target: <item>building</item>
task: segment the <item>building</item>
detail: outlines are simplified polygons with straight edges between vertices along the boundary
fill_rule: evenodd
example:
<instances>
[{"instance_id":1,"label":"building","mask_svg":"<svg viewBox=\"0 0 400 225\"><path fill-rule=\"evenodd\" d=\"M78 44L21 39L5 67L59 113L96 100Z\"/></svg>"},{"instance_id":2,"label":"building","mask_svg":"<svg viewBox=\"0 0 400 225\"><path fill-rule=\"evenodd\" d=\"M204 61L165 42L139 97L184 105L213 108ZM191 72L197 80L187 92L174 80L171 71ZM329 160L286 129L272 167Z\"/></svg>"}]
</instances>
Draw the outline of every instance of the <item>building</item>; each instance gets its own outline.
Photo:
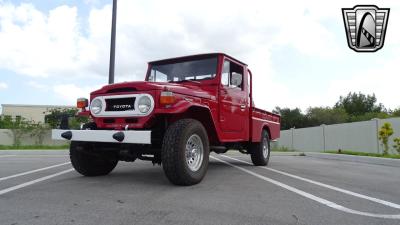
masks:
<instances>
[{"instance_id":1,"label":"building","mask_svg":"<svg viewBox=\"0 0 400 225\"><path fill-rule=\"evenodd\" d=\"M21 117L22 118L33 121L37 123L39 122L44 123L45 121L45 116L49 114L52 109L73 109L77 107L72 106L68 106L46 105L36 105L14 104L1 104L2 108L2 112L1 116L10 116L13 118Z\"/></svg>"}]
</instances>

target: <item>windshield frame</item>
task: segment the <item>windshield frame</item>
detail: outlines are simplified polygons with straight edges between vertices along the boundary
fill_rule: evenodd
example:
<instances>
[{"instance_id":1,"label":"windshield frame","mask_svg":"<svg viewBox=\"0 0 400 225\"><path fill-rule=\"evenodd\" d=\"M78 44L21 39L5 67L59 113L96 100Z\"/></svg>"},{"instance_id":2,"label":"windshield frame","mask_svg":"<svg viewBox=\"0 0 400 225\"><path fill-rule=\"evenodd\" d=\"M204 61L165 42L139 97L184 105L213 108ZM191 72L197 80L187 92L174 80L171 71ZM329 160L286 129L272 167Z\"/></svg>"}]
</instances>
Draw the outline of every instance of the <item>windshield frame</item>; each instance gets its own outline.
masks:
<instances>
[{"instance_id":1,"label":"windshield frame","mask_svg":"<svg viewBox=\"0 0 400 225\"><path fill-rule=\"evenodd\" d=\"M173 84L182 83L197 84L218 82L219 77L220 57L218 54L207 54L203 55L199 55L183 57L168 59L157 61L152 62L148 63L148 69L146 75L145 81L151 82L166 83L175 83ZM150 77L153 70L153 66L181 63L193 61L204 60L206 59L214 59L216 60L215 71L215 76L197 80L195 79L188 79L176 81L161 81L149 80Z\"/></svg>"}]
</instances>

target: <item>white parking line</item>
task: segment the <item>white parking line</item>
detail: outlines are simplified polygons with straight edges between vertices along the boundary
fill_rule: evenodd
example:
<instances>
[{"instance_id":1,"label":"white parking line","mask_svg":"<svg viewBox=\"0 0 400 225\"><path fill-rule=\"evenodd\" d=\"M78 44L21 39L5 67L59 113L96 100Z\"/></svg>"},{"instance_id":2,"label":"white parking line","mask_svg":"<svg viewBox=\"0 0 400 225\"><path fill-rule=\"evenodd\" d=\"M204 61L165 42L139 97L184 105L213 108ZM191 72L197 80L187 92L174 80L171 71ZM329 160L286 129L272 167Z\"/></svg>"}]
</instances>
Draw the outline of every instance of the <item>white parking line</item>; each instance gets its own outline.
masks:
<instances>
[{"instance_id":1,"label":"white parking line","mask_svg":"<svg viewBox=\"0 0 400 225\"><path fill-rule=\"evenodd\" d=\"M11 155L14 157L22 157L20 158L29 157L41 157L39 158L48 157L69 157L69 155L64 155L60 154L56 155L28 155L22 154L20 155Z\"/></svg>"},{"instance_id":2,"label":"white parking line","mask_svg":"<svg viewBox=\"0 0 400 225\"><path fill-rule=\"evenodd\" d=\"M17 177L22 176L29 174L30 174L42 171L54 168L69 164L71 163L69 162L65 162L67 163L63 163L51 166L38 169L25 172L12 175L5 177L0 178L0 181L2 181Z\"/></svg>"},{"instance_id":3,"label":"white parking line","mask_svg":"<svg viewBox=\"0 0 400 225\"><path fill-rule=\"evenodd\" d=\"M368 196L354 192L337 187L309 179L305 178L285 172L278 170L266 167L258 167L260 168L275 172L284 175L297 179L320 186L346 194L371 201L388 206L393 208L400 209L400 205L395 203L380 199ZM251 163L238 159L227 156L221 155L221 156L237 161L251 165L253 165Z\"/></svg>"},{"instance_id":4,"label":"white parking line","mask_svg":"<svg viewBox=\"0 0 400 225\"><path fill-rule=\"evenodd\" d=\"M378 218L393 219L400 219L400 214L393 215L387 214L378 214L359 211L351 209L330 201L298 189L280 182L264 176L241 167L230 163L221 159L211 156L210 157L212 158L235 168L249 174L254 176L260 179L271 183L278 186L302 196L327 206L338 210L344 212L352 214L365 216Z\"/></svg>"},{"instance_id":5,"label":"white parking line","mask_svg":"<svg viewBox=\"0 0 400 225\"><path fill-rule=\"evenodd\" d=\"M62 171L61 172L50 175L40 178L24 183L8 188L1 190L0 191L0 195L3 195L12 191L20 189L27 186L32 185L36 183L50 179L55 177L58 176L68 173L74 170L75 169L70 169Z\"/></svg>"},{"instance_id":6,"label":"white parking line","mask_svg":"<svg viewBox=\"0 0 400 225\"><path fill-rule=\"evenodd\" d=\"M17 155L15 155L0 155L0 158L13 157Z\"/></svg>"}]
</instances>

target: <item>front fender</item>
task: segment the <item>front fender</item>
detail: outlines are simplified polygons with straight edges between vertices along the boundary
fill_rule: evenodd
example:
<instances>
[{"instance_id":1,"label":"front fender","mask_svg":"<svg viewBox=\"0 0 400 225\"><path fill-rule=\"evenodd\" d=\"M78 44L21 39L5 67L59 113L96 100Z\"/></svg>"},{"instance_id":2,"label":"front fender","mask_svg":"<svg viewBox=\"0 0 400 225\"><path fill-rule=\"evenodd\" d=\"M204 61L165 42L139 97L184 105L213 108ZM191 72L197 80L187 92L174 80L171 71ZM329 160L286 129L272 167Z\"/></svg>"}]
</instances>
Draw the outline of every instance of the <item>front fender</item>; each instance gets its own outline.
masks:
<instances>
[{"instance_id":1,"label":"front fender","mask_svg":"<svg viewBox=\"0 0 400 225\"><path fill-rule=\"evenodd\" d=\"M164 115L175 115L171 117L172 122L179 119L188 118L192 118L197 120L201 122L207 131L209 137L210 143L218 143L221 139L220 134L217 130L217 107L217 103L210 102L204 99L203 102L196 102L195 100L188 99L178 102L172 107L163 108L159 108L155 110L155 114Z\"/></svg>"},{"instance_id":2,"label":"front fender","mask_svg":"<svg viewBox=\"0 0 400 225\"><path fill-rule=\"evenodd\" d=\"M189 108L194 107L201 107L206 109L210 111L210 107L206 104L201 103L201 99L196 99L184 97L172 105L165 105L164 107L160 106L155 109L154 113L157 114L178 114L186 112Z\"/></svg>"}]
</instances>

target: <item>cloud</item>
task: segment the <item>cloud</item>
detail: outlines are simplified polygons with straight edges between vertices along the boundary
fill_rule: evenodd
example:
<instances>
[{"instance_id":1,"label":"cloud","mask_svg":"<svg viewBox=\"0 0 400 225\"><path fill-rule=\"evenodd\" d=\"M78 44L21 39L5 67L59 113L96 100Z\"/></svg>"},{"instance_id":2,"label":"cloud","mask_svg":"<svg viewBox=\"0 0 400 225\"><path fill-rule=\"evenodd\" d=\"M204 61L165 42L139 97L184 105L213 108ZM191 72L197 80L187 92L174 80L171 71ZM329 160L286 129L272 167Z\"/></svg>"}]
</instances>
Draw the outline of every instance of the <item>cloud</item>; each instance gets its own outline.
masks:
<instances>
[{"instance_id":1,"label":"cloud","mask_svg":"<svg viewBox=\"0 0 400 225\"><path fill-rule=\"evenodd\" d=\"M102 86L100 85L87 86L81 87L74 84L62 84L60 85L56 85L53 87L53 91L62 99L67 103L65 104L73 105L77 104L76 103L77 98L82 98L80 97L89 98L89 93L92 91L100 88Z\"/></svg>"},{"instance_id":2,"label":"cloud","mask_svg":"<svg viewBox=\"0 0 400 225\"><path fill-rule=\"evenodd\" d=\"M329 98L332 99L340 95L345 95L350 92L361 92L367 94L375 94L377 98L378 102L383 103L387 107L394 109L400 107L400 103L398 98L398 94L400 79L398 72L400 57L398 56L386 61L382 61L380 67L368 70L362 69L357 72L353 75L346 78L332 81L328 88ZM396 52L400 51L400 47L397 51Z\"/></svg>"},{"instance_id":3,"label":"cloud","mask_svg":"<svg viewBox=\"0 0 400 225\"><path fill-rule=\"evenodd\" d=\"M0 82L0 90L5 89L9 88L8 87L8 85L6 83L2 82Z\"/></svg>"},{"instance_id":4,"label":"cloud","mask_svg":"<svg viewBox=\"0 0 400 225\"><path fill-rule=\"evenodd\" d=\"M302 83L304 89L299 93L281 80L281 76L289 77L293 74L281 73L281 67L291 67L284 62L272 63L275 56L273 53L288 48L294 49L300 57L309 57L310 60L325 59L326 67L331 67L330 62L343 58L343 51L350 52L345 41L340 8L356 5L357 1L332 1L328 2L312 1L268 1L256 0L247 5L240 1L179 1L175 0L164 1L118 0L116 68L116 80L142 80L147 67L146 62L157 59L208 52L225 52L247 63L254 74L254 93L256 104L262 108L270 109L277 105L284 106L299 106L303 108L313 105L333 104L325 100L332 97L330 93L339 94L335 87L340 80L334 76L328 84L329 94L312 92L313 83ZM0 2L0 68L39 79L54 80L53 91L65 101L74 102L77 95L86 95L93 90L90 84L83 87L76 85L83 79L106 77L108 73L111 13L111 4L100 6L98 0L85 0L85 7L89 7L89 15L79 15L77 7L62 5L47 12L41 11L29 3L16 4ZM400 33L395 28L400 22L399 16L392 12L389 24L386 45L400 45ZM347 77L348 88L358 87L354 77ZM67 80L64 85L54 84L60 79ZM40 88L40 83L29 83L31 87ZM394 67L388 66L385 72L392 72ZM382 7L387 7L382 2L376 1ZM340 73L347 72L344 65ZM382 69L377 67L376 72L381 73ZM370 80L377 79L371 73ZM292 68L292 73L297 73L296 68ZM325 71L320 71L322 79ZM332 65L339 68L343 65ZM387 94L381 97L386 98Z\"/></svg>"},{"instance_id":5,"label":"cloud","mask_svg":"<svg viewBox=\"0 0 400 225\"><path fill-rule=\"evenodd\" d=\"M48 89L46 85L39 83L35 81L30 81L26 84L29 84L27 85L36 89L44 90Z\"/></svg>"},{"instance_id":6,"label":"cloud","mask_svg":"<svg viewBox=\"0 0 400 225\"><path fill-rule=\"evenodd\" d=\"M24 3L18 6L6 3L0 7L0 24L1 28L0 37L0 49L2 49L0 56L0 66L24 75L44 77L56 74L61 76L72 72L77 68L74 59L77 54L77 39L79 39L77 31L77 11L75 7L61 6L50 11L47 15L37 10L33 5Z\"/></svg>"},{"instance_id":7,"label":"cloud","mask_svg":"<svg viewBox=\"0 0 400 225\"><path fill-rule=\"evenodd\" d=\"M84 0L84 3L87 4L91 5L92 4L98 4L99 2L99 0Z\"/></svg>"},{"instance_id":8,"label":"cloud","mask_svg":"<svg viewBox=\"0 0 400 225\"><path fill-rule=\"evenodd\" d=\"M331 35L327 29L318 23L316 19L308 15L304 16L303 11L293 7L286 9L286 13L292 15L296 20L283 16L279 10L265 10L269 8L283 8L285 3L267 3L260 1L244 5L240 2L229 1L230 5L229 10L223 10L226 6L227 1L216 3L212 1L192 3L177 1L151 1L147 2L126 0L120 0L118 4L117 71L123 76L142 75L146 67L143 62L157 58L171 57L184 54L213 51L222 51L248 58L254 57L250 52L260 48L267 52L271 46L289 44L306 53L315 54L327 54L321 49L333 43L322 43L320 39L332 40ZM64 5L51 10L47 13L41 12L31 4L24 3L19 5L4 3L0 8L1 31L0 36L0 66L24 74L34 76L99 75L103 76L107 75L110 29L111 5L91 9L86 23L77 15L77 8ZM304 47L310 42L314 42L312 49ZM306 29L298 24L309 24ZM292 33L300 33L302 34L293 37ZM317 32L319 37L314 36Z\"/></svg>"}]
</instances>

